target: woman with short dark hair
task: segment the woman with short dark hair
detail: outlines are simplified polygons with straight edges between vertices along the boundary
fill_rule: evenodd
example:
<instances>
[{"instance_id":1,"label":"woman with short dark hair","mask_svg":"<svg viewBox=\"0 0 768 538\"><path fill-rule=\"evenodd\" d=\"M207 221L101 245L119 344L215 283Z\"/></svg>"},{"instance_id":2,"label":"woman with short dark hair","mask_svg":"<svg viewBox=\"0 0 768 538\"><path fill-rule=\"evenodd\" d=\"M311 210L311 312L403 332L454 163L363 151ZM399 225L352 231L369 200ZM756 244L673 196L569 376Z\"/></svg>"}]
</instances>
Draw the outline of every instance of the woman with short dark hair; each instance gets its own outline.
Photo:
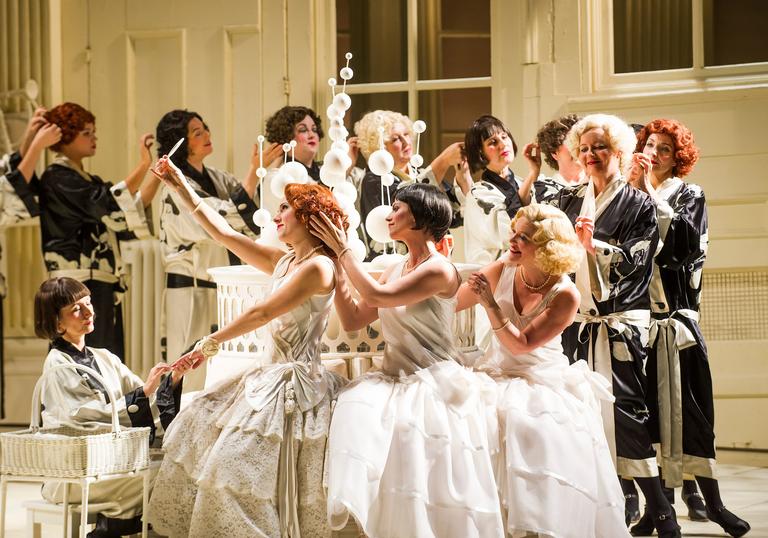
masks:
<instances>
[{"instance_id":1,"label":"woman with short dark hair","mask_svg":"<svg viewBox=\"0 0 768 538\"><path fill-rule=\"evenodd\" d=\"M207 272L209 268L239 263L236 257L229 254L226 248L217 243L188 213L181 210L183 203L174 190L164 189L161 195L160 226L160 238L163 248L166 285L163 298L164 324L162 331L165 341L166 357L177 357L189 350L196 340L207 334L217 322L216 286ZM167 112L157 124L158 156L167 155L180 139L185 139L171 158L206 204L221 214L234 229L255 239L261 231L253 222L253 215L258 207L256 170L258 166L258 151L254 149L249 170L242 182L229 173L206 165L205 160L213 151L209 128L199 113L178 109ZM205 371L204 367L187 380L188 389L200 389L203 385Z\"/></svg>"},{"instance_id":2,"label":"woman with short dark hair","mask_svg":"<svg viewBox=\"0 0 768 538\"><path fill-rule=\"evenodd\" d=\"M465 258L467 262L485 265L494 261L508 248L508 232L511 219L521 207L525 206L532 200L531 191L540 167L540 157L538 161L538 169L534 163L528 177L524 180L513 173L510 168L518 150L514 137L502 121L492 115L483 115L474 121L471 127L466 131L464 147L469 168L468 173L482 172L481 180L475 182L467 181L471 185L464 203L465 241ZM530 162L536 160L533 144L528 144L524 149L525 158Z\"/></svg>"},{"instance_id":3,"label":"woman with short dark hair","mask_svg":"<svg viewBox=\"0 0 768 538\"><path fill-rule=\"evenodd\" d=\"M123 325L120 298L124 290L122 267L118 239L135 239L134 233L148 237L144 208L148 206L155 194L159 183L153 178L142 184L151 163L150 149L153 137L148 132L140 138L141 161L125 180L115 186L84 170L83 160L96 154L96 139L95 115L78 104L67 102L50 109L44 116L49 123L57 125L61 130L61 139L51 148L59 154L42 175L40 188L41 230L43 257L49 276L69 276L89 286L95 308L100 318L99 326L85 338L92 347L106 348L124 359Z\"/></svg>"},{"instance_id":4,"label":"woman with short dark hair","mask_svg":"<svg viewBox=\"0 0 768 538\"><path fill-rule=\"evenodd\" d=\"M114 393L119 422L124 426L151 428L150 443L161 437L179 410L183 375L192 367L192 359L181 360L173 371L167 364L160 362L151 369L145 382L121 362L120 358L108 350L86 346L85 337L94 330L95 315L90 290L78 280L66 277L56 277L43 282L35 296L34 305L35 334L52 342L43 367L43 374L60 365L80 365L93 369L103 377L105 385L83 371L67 368L51 372L41 394L43 427L71 426L82 428L110 426L112 405L108 391ZM98 482L90 486L89 503L104 505L97 517L96 529L87 536L94 538L109 538L140 532L143 497L143 477L134 477ZM43 486L42 496L51 502L62 502L67 483L49 482ZM70 494L70 502L80 502L78 490Z\"/></svg>"},{"instance_id":5,"label":"woman with short dark hair","mask_svg":"<svg viewBox=\"0 0 768 538\"><path fill-rule=\"evenodd\" d=\"M349 253L346 235L339 223L323 216L313 218L314 232L338 256L339 271L335 307L344 330L360 330L378 318L381 322L385 346L381 371L359 377L338 396L330 431L328 457L328 519L333 529L345 527L350 511L367 536L502 537L504 532L494 477L486 419L491 391L489 381L464 368L452 334L460 278L456 269L434 246L448 230L451 220L451 207L447 196L434 186L416 183L400 187L394 194L391 214L386 218L391 236L407 245L409 254L383 272L376 282ZM354 300L347 283L353 284L361 299Z\"/></svg>"}]
</instances>

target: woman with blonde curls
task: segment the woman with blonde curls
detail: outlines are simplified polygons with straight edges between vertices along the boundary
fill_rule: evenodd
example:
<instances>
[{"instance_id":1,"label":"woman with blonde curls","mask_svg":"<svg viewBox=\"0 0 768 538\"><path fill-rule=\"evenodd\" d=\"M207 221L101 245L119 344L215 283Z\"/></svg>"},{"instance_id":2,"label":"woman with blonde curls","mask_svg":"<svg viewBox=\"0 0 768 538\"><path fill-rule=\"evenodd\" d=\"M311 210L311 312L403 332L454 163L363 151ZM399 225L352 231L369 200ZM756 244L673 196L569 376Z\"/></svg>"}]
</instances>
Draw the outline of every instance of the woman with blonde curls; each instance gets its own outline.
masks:
<instances>
[{"instance_id":1,"label":"woman with blonde curls","mask_svg":"<svg viewBox=\"0 0 768 538\"><path fill-rule=\"evenodd\" d=\"M474 366L496 380L500 449L496 466L497 485L505 511L508 536L518 536L530 532L562 537L611 537L628 536L623 513L623 498L600 417L600 400L612 401L608 380L590 370L584 361L570 366L561 346L561 333L574 319L579 303L579 293L567 275L578 267L584 252L567 216L555 208L539 204L532 204L518 210L512 222L509 249L501 258L471 276L459 291L458 310L480 303L489 317L495 335L485 356Z\"/></svg>"},{"instance_id":2,"label":"woman with blonde curls","mask_svg":"<svg viewBox=\"0 0 768 538\"><path fill-rule=\"evenodd\" d=\"M278 238L291 248L285 250L257 243L228 225L226 219L204 201L176 166L163 156L155 170L200 225L213 238L255 268L272 275L269 295L224 327L199 341L193 350L181 359L192 357L196 365L217 353L220 343L267 325L272 335L264 357L250 369L210 387L195 398L167 432L163 446L166 455L151 500L148 519L160 533L173 537L224 536L228 537L281 536L330 537L331 532L325 520L326 504L323 482L323 470L332 403L343 380L322 367L320 360L320 339L325 330L336 287L334 263L328 256L329 251L308 229L310 218L324 213L346 227L346 218L328 189L319 185L287 184L284 199L275 218Z\"/></svg>"},{"instance_id":3,"label":"woman with blonde curls","mask_svg":"<svg viewBox=\"0 0 768 538\"><path fill-rule=\"evenodd\" d=\"M662 538L675 538L681 536L673 508L663 494L657 462L648 429L649 414L646 402L646 382L645 367L650 316L649 288L659 236L655 204L649 195L630 186L624 178L631 165L636 142L634 131L618 117L605 114L593 114L583 118L570 129L565 142L574 157L579 160L589 181L562 189L552 203L563 211L574 224L576 232L585 251L585 258L576 272L575 284L581 295L575 322L563 332L563 348L570 361L585 360L591 368L611 381L615 404L602 406L603 420L607 438L615 454L617 471L624 478L634 478L643 491L656 529Z\"/></svg>"}]
</instances>

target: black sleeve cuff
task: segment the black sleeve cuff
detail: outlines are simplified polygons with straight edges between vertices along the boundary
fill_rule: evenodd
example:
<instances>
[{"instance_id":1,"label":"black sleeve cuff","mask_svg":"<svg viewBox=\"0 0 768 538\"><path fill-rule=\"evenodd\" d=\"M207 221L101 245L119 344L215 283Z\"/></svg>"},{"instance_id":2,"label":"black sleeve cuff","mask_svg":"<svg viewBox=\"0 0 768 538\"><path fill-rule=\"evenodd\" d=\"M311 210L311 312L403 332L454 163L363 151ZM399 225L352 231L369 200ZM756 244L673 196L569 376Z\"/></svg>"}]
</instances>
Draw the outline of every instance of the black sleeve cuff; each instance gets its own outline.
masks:
<instances>
[{"instance_id":1,"label":"black sleeve cuff","mask_svg":"<svg viewBox=\"0 0 768 538\"><path fill-rule=\"evenodd\" d=\"M253 221L253 214L257 211L258 207L254 200L252 199L241 185L238 185L230 194L230 198L245 223L252 232L257 235L260 235L260 229Z\"/></svg>"},{"instance_id":2,"label":"black sleeve cuff","mask_svg":"<svg viewBox=\"0 0 768 538\"><path fill-rule=\"evenodd\" d=\"M125 395L126 408L133 427L151 427L150 438L150 444L154 441L155 433L155 425L150 406L149 399L144 392L143 387L140 387Z\"/></svg>"},{"instance_id":3,"label":"black sleeve cuff","mask_svg":"<svg viewBox=\"0 0 768 538\"><path fill-rule=\"evenodd\" d=\"M38 216L40 213L37 194L39 183L35 175L28 184L20 171L16 167L12 165L12 170L5 175L6 180L10 183L17 195L23 202L27 210L32 217Z\"/></svg>"},{"instance_id":4,"label":"black sleeve cuff","mask_svg":"<svg viewBox=\"0 0 768 538\"><path fill-rule=\"evenodd\" d=\"M180 409L181 397L183 382L183 378L174 386L172 375L167 375L161 383L156 393L156 404L158 408L161 423L164 429L167 429L172 421L178 413Z\"/></svg>"},{"instance_id":5,"label":"black sleeve cuff","mask_svg":"<svg viewBox=\"0 0 768 538\"><path fill-rule=\"evenodd\" d=\"M20 153L17 151L12 154L11 155L9 161L10 169L11 171L16 170L18 166L21 162L22 161L22 157Z\"/></svg>"}]
</instances>

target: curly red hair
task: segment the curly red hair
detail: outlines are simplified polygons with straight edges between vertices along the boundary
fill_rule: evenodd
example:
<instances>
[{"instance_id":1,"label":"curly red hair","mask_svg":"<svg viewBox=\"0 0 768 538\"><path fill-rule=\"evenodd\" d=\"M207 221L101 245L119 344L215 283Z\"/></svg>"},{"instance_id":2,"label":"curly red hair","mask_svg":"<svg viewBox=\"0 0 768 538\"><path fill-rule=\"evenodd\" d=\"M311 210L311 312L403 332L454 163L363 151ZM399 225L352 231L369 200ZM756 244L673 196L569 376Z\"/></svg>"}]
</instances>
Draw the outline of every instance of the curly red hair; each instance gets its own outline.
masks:
<instances>
[{"instance_id":1,"label":"curly red hair","mask_svg":"<svg viewBox=\"0 0 768 538\"><path fill-rule=\"evenodd\" d=\"M673 141L675 152L674 158L676 162L673 172L675 176L682 178L689 174L699 157L699 150L695 143L692 132L684 125L676 120L666 119L656 119L645 125L637 135L638 141L636 147L636 152L642 152L650 135L655 133L668 135Z\"/></svg>"},{"instance_id":2,"label":"curly red hair","mask_svg":"<svg viewBox=\"0 0 768 538\"><path fill-rule=\"evenodd\" d=\"M47 111L44 116L47 121L56 125L61 129L62 135L61 140L50 148L56 152L66 145L72 142L88 123L95 123L95 116L89 111L83 107L75 103L69 102L65 102Z\"/></svg>"},{"instance_id":3,"label":"curly red hair","mask_svg":"<svg viewBox=\"0 0 768 538\"><path fill-rule=\"evenodd\" d=\"M295 216L303 225L307 226L311 217L323 213L335 223L341 220L344 231L348 229L348 218L341 208L330 190L325 186L314 184L301 184L291 183L286 185L284 192L287 202L293 208ZM335 256L329 248L325 248L326 255Z\"/></svg>"}]
</instances>

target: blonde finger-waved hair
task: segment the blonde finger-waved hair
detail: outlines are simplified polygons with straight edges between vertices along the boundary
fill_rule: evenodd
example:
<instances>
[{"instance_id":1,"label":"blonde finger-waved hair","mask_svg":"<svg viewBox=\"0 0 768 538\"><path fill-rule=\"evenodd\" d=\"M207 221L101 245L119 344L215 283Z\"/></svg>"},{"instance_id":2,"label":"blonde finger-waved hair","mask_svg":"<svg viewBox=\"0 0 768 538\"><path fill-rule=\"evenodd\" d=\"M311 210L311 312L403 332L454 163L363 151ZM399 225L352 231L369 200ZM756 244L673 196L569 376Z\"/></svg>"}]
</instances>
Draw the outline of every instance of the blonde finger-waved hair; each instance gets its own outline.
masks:
<instances>
[{"instance_id":1,"label":"blonde finger-waved hair","mask_svg":"<svg viewBox=\"0 0 768 538\"><path fill-rule=\"evenodd\" d=\"M573 273L579 267L584 252L572 225L565 213L554 207L547 205L534 203L519 209L511 223L513 230L517 220L521 218L527 219L535 229L531 238L536 247L535 260L538 268L547 273L557 275Z\"/></svg>"},{"instance_id":2,"label":"blonde finger-waved hair","mask_svg":"<svg viewBox=\"0 0 768 538\"><path fill-rule=\"evenodd\" d=\"M637 140L634 130L620 118L614 115L604 114L591 114L578 121L570 130L565 139L565 144L574 159L578 161L580 140L581 136L588 131L599 128L603 129L608 140L608 144L611 150L619 153L619 165L622 174L626 175L630 167Z\"/></svg>"},{"instance_id":3,"label":"blonde finger-waved hair","mask_svg":"<svg viewBox=\"0 0 768 538\"><path fill-rule=\"evenodd\" d=\"M393 127L397 124L403 125L408 133L412 134L412 121L406 116L398 112L386 110L375 110L364 115L354 126L354 131L358 139L358 146L364 157L368 159L371 153L379 149L379 134L378 130L380 126L384 128L384 142L388 140Z\"/></svg>"}]
</instances>

